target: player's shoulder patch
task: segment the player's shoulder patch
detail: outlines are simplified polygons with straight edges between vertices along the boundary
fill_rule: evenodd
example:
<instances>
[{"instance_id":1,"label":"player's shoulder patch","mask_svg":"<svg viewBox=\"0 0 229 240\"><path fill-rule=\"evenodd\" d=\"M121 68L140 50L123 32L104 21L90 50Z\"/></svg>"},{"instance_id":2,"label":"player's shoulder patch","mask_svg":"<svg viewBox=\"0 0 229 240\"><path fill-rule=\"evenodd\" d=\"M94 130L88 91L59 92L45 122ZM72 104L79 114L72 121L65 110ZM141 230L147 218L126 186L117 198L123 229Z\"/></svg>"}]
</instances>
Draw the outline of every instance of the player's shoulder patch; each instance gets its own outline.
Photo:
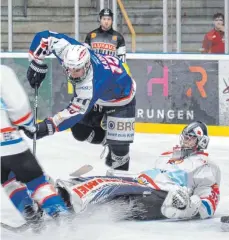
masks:
<instances>
[{"instance_id":1,"label":"player's shoulder patch","mask_svg":"<svg viewBox=\"0 0 229 240\"><path fill-rule=\"evenodd\" d=\"M117 35L113 35L112 38L113 41L117 41Z\"/></svg>"},{"instance_id":2,"label":"player's shoulder patch","mask_svg":"<svg viewBox=\"0 0 229 240\"><path fill-rule=\"evenodd\" d=\"M91 35L91 39L95 38L97 36L96 32L92 32Z\"/></svg>"}]
</instances>

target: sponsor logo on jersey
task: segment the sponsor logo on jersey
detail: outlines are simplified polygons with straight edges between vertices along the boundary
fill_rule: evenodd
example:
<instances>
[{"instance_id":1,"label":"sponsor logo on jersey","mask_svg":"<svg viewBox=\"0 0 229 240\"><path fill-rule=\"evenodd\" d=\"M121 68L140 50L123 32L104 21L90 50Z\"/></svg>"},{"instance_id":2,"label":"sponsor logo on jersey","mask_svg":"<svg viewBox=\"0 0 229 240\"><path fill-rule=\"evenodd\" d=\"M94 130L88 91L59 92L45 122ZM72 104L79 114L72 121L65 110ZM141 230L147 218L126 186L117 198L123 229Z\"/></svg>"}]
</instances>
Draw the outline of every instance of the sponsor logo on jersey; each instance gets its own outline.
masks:
<instances>
[{"instance_id":1,"label":"sponsor logo on jersey","mask_svg":"<svg viewBox=\"0 0 229 240\"><path fill-rule=\"evenodd\" d=\"M95 49L108 50L112 51L116 51L116 48L114 44L99 42L93 42L92 44L92 48Z\"/></svg>"},{"instance_id":2,"label":"sponsor logo on jersey","mask_svg":"<svg viewBox=\"0 0 229 240\"><path fill-rule=\"evenodd\" d=\"M173 158L171 159L166 163L171 164L180 164L185 161L183 160L185 159L175 159Z\"/></svg>"},{"instance_id":3,"label":"sponsor logo on jersey","mask_svg":"<svg viewBox=\"0 0 229 240\"><path fill-rule=\"evenodd\" d=\"M92 86L83 86L75 89L80 90L78 89L82 90L91 90L92 88Z\"/></svg>"},{"instance_id":4,"label":"sponsor logo on jersey","mask_svg":"<svg viewBox=\"0 0 229 240\"><path fill-rule=\"evenodd\" d=\"M91 37L92 39L96 37L96 33L92 32L94 33L91 33Z\"/></svg>"}]
</instances>

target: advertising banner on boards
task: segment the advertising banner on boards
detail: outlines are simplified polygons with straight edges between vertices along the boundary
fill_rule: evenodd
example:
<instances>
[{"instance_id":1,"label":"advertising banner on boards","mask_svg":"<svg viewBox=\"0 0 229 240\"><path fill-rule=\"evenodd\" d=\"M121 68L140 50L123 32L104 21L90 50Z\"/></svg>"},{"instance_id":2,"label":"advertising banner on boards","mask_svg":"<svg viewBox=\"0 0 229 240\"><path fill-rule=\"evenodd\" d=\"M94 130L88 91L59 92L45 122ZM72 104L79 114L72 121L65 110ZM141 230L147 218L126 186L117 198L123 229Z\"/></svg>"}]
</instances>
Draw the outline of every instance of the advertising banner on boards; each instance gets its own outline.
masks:
<instances>
[{"instance_id":1,"label":"advertising banner on boards","mask_svg":"<svg viewBox=\"0 0 229 240\"><path fill-rule=\"evenodd\" d=\"M219 117L218 78L218 61L174 60L128 60L128 64L131 70L133 77L137 83L137 93L136 97L137 101L136 117L137 122L168 123L176 123L185 124L196 120L200 120L212 125L217 125L219 122Z\"/></svg>"},{"instance_id":2,"label":"advertising banner on boards","mask_svg":"<svg viewBox=\"0 0 229 240\"><path fill-rule=\"evenodd\" d=\"M137 98L136 118L137 122L162 123L188 123L194 120L200 120L212 125L228 125L228 104L229 92L228 94L229 74L228 61L220 61L218 66L218 61L174 60L127 60L129 66L137 85L136 100ZM38 115L41 120L58 112L66 107L73 95L73 90L71 86L68 82L62 68L56 59L46 59L49 69L48 73L44 82L39 90L39 97L38 102L39 108ZM23 58L2 58L2 63L13 68L26 90L33 106L34 95L34 91L30 86L26 78L26 74L29 63L27 59Z\"/></svg>"},{"instance_id":3,"label":"advertising banner on boards","mask_svg":"<svg viewBox=\"0 0 229 240\"><path fill-rule=\"evenodd\" d=\"M220 125L229 126L229 61L221 61L220 59L219 64L219 123Z\"/></svg>"}]
</instances>

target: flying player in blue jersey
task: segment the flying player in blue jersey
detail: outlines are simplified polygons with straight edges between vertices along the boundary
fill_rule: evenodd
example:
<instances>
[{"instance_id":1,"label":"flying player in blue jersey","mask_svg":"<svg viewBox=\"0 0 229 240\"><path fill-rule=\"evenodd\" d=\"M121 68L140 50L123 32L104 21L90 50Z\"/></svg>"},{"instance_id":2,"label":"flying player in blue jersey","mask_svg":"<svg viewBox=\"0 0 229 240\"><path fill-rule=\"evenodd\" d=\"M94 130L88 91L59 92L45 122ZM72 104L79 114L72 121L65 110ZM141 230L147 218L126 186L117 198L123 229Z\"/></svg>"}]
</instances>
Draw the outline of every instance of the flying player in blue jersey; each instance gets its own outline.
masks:
<instances>
[{"instance_id":1,"label":"flying player in blue jersey","mask_svg":"<svg viewBox=\"0 0 229 240\"><path fill-rule=\"evenodd\" d=\"M129 154L129 145L133 142L134 136L135 108L136 103L135 98L136 85L129 71L127 64L113 56L96 54L79 42L74 39L62 34L49 31L44 31L36 34L30 46L29 55L31 62L27 72L27 77L30 83L31 87L39 86L44 79L48 68L44 61L45 57L53 53L57 58L67 74L68 79L72 84L74 88L74 96L67 107L53 116L47 118L36 125L36 134L38 139L70 128L75 139L79 141L87 141L93 144L107 144L109 148L109 152L106 158L106 164L114 169L123 170L128 170L130 157ZM34 134L25 129L26 136L32 138Z\"/></svg>"}]
</instances>

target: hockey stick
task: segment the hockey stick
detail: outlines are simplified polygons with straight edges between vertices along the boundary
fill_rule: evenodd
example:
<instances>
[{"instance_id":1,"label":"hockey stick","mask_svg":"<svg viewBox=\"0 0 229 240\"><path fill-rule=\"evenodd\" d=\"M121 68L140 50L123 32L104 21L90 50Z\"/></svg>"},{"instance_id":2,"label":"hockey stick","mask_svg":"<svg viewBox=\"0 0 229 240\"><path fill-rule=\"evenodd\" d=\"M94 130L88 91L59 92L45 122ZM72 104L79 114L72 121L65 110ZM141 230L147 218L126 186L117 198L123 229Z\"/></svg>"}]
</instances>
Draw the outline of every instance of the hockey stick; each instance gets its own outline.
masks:
<instances>
[{"instance_id":1,"label":"hockey stick","mask_svg":"<svg viewBox=\"0 0 229 240\"><path fill-rule=\"evenodd\" d=\"M85 165L81 167L80 168L70 174L69 175L69 176L74 177L80 177L80 176L85 174L91 171L92 169L93 171L93 167L90 165Z\"/></svg>"},{"instance_id":2,"label":"hockey stick","mask_svg":"<svg viewBox=\"0 0 229 240\"><path fill-rule=\"evenodd\" d=\"M1 222L1 227L9 231L16 233L21 233L27 231L30 227L31 226L27 223L25 223L19 226L15 227Z\"/></svg>"},{"instance_id":3,"label":"hockey stick","mask_svg":"<svg viewBox=\"0 0 229 240\"><path fill-rule=\"evenodd\" d=\"M38 114L37 115L38 110L37 112L38 108L38 86L36 83L35 87L35 91L34 102L34 126L37 122L37 116ZM36 154L36 140L37 136L36 131L33 136L33 153L35 157Z\"/></svg>"}]
</instances>

